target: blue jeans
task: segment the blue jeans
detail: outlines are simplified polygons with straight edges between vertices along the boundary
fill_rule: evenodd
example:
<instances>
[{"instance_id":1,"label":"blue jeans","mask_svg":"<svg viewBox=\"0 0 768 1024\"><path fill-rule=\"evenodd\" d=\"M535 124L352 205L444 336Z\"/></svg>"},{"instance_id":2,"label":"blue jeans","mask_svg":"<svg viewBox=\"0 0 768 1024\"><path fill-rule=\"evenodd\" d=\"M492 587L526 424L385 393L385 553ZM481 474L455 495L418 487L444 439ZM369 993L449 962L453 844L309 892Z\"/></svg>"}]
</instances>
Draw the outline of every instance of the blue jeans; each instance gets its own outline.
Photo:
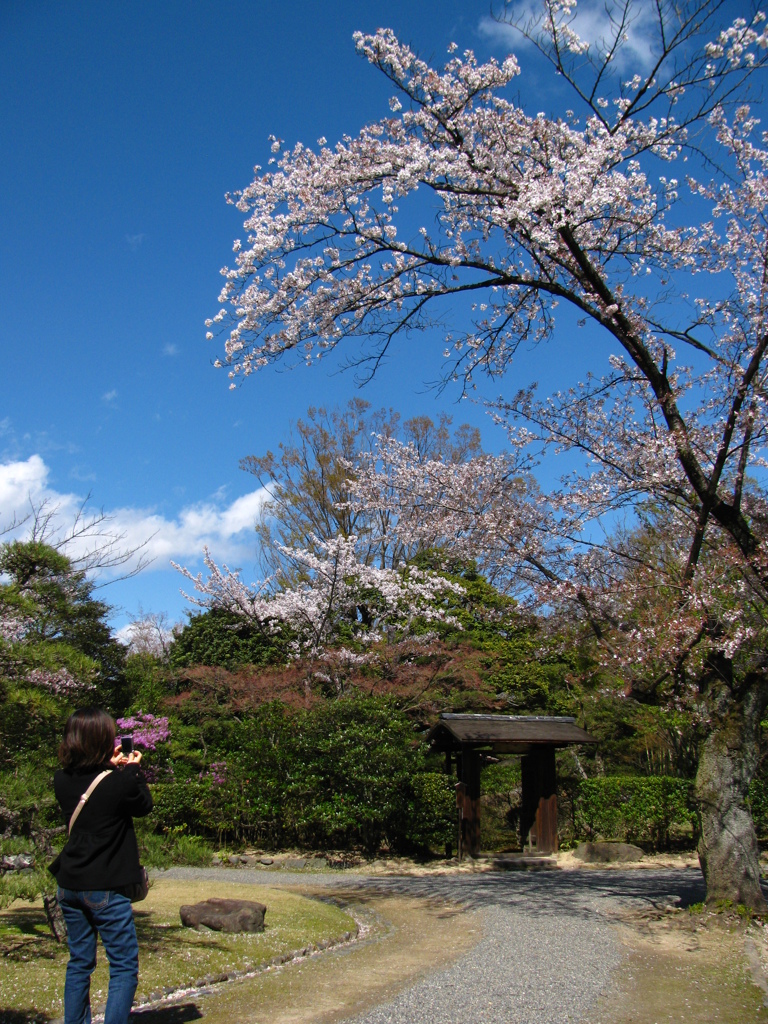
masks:
<instances>
[{"instance_id":1,"label":"blue jeans","mask_svg":"<svg viewBox=\"0 0 768 1024\"><path fill-rule=\"evenodd\" d=\"M58 897L67 926L70 957L66 971L64 995L65 1024L91 1024L90 995L90 977L96 965L97 932L101 939L110 966L108 995L105 1016L105 1024L127 1024L138 980L138 944L130 900L124 895L111 891L77 891L59 888Z\"/></svg>"}]
</instances>

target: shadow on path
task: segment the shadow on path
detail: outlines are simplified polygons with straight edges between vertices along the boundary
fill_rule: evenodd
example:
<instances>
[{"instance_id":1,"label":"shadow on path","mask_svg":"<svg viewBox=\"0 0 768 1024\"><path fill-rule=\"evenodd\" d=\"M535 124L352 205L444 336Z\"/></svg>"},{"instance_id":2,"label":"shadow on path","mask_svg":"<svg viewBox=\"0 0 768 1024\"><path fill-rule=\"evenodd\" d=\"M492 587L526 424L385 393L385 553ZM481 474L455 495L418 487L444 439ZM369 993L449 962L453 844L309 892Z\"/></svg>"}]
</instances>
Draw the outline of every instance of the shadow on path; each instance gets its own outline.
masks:
<instances>
[{"instance_id":1,"label":"shadow on path","mask_svg":"<svg viewBox=\"0 0 768 1024\"><path fill-rule=\"evenodd\" d=\"M683 907L705 900L705 887L701 873L691 870L641 870L627 871L590 869L585 871L511 872L468 875L377 878L362 879L354 886L365 891L372 890L386 894L397 893L458 901L468 908L505 907L544 916L588 916L614 905L631 908L664 904L672 897L677 897Z\"/></svg>"},{"instance_id":2,"label":"shadow on path","mask_svg":"<svg viewBox=\"0 0 768 1024\"><path fill-rule=\"evenodd\" d=\"M48 1024L52 1018L40 1011L33 1009L13 1009L0 1006L0 1024Z\"/></svg>"},{"instance_id":3,"label":"shadow on path","mask_svg":"<svg viewBox=\"0 0 768 1024\"><path fill-rule=\"evenodd\" d=\"M395 894L457 902L468 908L504 907L538 915L584 917L619 907L638 909L668 902L670 897L676 897L684 908L705 899L703 875L696 869L595 869L530 872L488 872L444 874L373 876L355 872L325 873L273 872L244 869L172 868L161 877L181 879L206 879L224 881L230 884L283 887L389 895Z\"/></svg>"},{"instance_id":4,"label":"shadow on path","mask_svg":"<svg viewBox=\"0 0 768 1024\"><path fill-rule=\"evenodd\" d=\"M131 1016L140 1018L142 1024L181 1024L202 1019L203 1014L194 1002L186 1002L165 1007L161 1007L144 1010L137 1008L133 1010Z\"/></svg>"}]
</instances>

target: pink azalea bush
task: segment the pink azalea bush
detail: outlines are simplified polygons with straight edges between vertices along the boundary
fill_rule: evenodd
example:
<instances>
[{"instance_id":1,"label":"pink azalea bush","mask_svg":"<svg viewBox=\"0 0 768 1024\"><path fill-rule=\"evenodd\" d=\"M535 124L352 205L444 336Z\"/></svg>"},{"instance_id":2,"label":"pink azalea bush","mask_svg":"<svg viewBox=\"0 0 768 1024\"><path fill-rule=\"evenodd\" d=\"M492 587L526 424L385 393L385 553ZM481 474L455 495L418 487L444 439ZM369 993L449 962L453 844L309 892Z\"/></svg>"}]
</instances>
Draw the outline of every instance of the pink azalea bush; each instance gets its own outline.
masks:
<instances>
[{"instance_id":1,"label":"pink azalea bush","mask_svg":"<svg viewBox=\"0 0 768 1024\"><path fill-rule=\"evenodd\" d=\"M154 751L158 744L165 743L170 739L169 721L167 717L140 712L133 716L117 719L116 723L120 733L132 734L135 748L148 751Z\"/></svg>"}]
</instances>

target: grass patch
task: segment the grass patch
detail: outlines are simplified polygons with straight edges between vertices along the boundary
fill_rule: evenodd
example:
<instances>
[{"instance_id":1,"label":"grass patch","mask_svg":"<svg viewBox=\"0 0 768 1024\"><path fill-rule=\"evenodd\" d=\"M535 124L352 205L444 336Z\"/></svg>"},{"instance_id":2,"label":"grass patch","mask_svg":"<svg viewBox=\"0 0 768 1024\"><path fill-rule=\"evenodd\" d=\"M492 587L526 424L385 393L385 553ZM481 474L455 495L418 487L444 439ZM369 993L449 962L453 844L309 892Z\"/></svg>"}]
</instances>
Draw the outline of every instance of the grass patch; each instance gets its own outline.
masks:
<instances>
[{"instance_id":1,"label":"grass patch","mask_svg":"<svg viewBox=\"0 0 768 1024\"><path fill-rule=\"evenodd\" d=\"M353 919L335 906L267 887L234 886L225 882L199 882L158 879L152 886L147 900L134 906L140 953L138 999L162 990L191 984L209 974L251 969L272 958L357 928ZM48 929L42 904L16 904L0 912L0 951L3 957L3 981L0 999L0 1021L44 1021L63 1015L63 983L68 954L66 946L57 946ZM245 898L266 903L265 932L251 935L228 935L212 932L196 932L181 926L178 907L214 896ZM93 1010L107 1000L108 964L100 946L97 967L92 979L91 998Z\"/></svg>"}]
</instances>

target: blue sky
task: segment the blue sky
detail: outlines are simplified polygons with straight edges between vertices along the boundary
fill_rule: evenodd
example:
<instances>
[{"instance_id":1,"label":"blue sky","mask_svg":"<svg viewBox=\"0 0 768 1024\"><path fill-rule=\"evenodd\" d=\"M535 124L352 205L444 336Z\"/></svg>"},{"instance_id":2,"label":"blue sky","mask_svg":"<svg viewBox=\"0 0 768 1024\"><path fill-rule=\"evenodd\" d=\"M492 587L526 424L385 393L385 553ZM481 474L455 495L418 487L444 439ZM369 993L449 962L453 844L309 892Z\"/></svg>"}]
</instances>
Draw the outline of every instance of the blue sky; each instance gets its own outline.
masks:
<instances>
[{"instance_id":1,"label":"blue sky","mask_svg":"<svg viewBox=\"0 0 768 1024\"><path fill-rule=\"evenodd\" d=\"M89 493L133 544L150 537L151 569L102 591L120 628L142 608L180 619L185 605L170 558L197 569L204 542L218 559L241 567L249 580L256 573L252 524L261 496L238 466L241 457L275 448L310 404L342 404L355 392L352 374L334 374L332 364L289 372L267 371L230 392L226 372L212 368L220 348L205 339L204 320L216 312L220 267L231 260L231 240L242 235L241 215L223 201L225 193L249 184L254 164L267 165L271 132L290 142L336 138L387 112L388 83L355 54L352 33L388 25L426 57L441 61L450 40L475 49L480 59L507 54L510 39L488 20L489 0L460 0L267 4L251 0L132 0L120 4L94 0L0 4L0 268L0 323L4 384L0 409L0 526L33 500L49 499L66 518ZM391 406L405 415L451 413L457 422L480 423L488 448L501 444L480 407L456 403L456 392L426 392L423 382L439 375L442 340L437 336L402 349L361 394L375 406ZM521 53L522 85L544 109L550 84Z\"/></svg>"},{"instance_id":2,"label":"blue sky","mask_svg":"<svg viewBox=\"0 0 768 1024\"><path fill-rule=\"evenodd\" d=\"M238 468L240 458L275 447L310 404L343 403L354 391L353 377L322 368L264 375L231 393L225 373L211 367L219 349L205 339L204 319L216 312L220 267L231 258L231 241L242 233L241 216L224 202L224 194L250 182L254 164L268 162L270 132L289 140L335 137L385 113L387 86L355 53L351 35L356 29L373 30L385 21L426 53L441 55L452 38L488 49L477 30L487 2L266 4L252 0L184 2L37 2L0 5L0 210L0 301L4 382L0 412L0 524L45 494L61 506L63 521L87 494L135 542L152 534L153 568L133 580L103 590L119 627L141 607L180 618L185 605L169 558L193 566L207 541L216 556L255 574L251 526L258 502L253 479ZM484 421L481 409L454 408L456 395L425 394L422 380L436 376L438 344L416 357L390 368L363 393L375 405L391 405L406 415L425 412L436 417L446 407L461 420Z\"/></svg>"}]
</instances>

